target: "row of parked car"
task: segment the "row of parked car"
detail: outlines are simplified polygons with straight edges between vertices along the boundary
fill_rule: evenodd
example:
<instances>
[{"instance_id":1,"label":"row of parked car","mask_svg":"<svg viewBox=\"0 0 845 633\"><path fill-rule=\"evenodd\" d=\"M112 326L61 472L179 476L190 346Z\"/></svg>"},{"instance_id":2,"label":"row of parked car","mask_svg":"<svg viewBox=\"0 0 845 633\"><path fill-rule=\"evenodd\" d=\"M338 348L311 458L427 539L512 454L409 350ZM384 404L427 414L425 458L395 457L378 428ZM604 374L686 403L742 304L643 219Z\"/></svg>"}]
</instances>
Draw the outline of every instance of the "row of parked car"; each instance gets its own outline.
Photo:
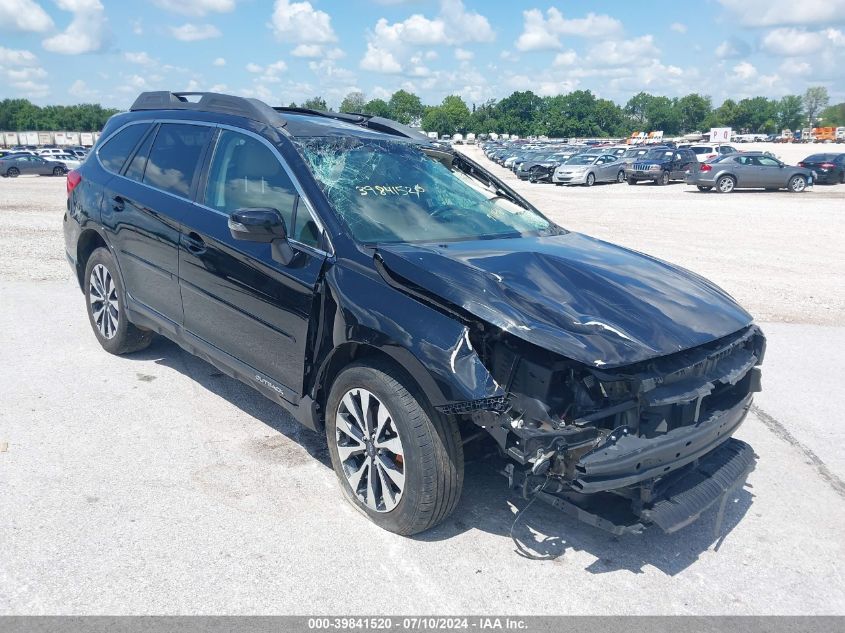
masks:
<instances>
[{"instance_id":1,"label":"row of parked car","mask_svg":"<svg viewBox=\"0 0 845 633\"><path fill-rule=\"evenodd\" d=\"M0 150L0 176L13 178L18 176L31 174L38 175L63 176L70 170L78 168L87 156L88 150L82 146L70 147L47 147L39 148L32 146L19 146L8 150Z\"/></svg>"},{"instance_id":2,"label":"row of parked car","mask_svg":"<svg viewBox=\"0 0 845 633\"><path fill-rule=\"evenodd\" d=\"M485 155L491 160L513 171L518 178L536 183L544 182L559 185L579 185L592 186L600 182L637 184L643 181L665 186L674 180L684 181L702 191L730 192L740 188L786 189L799 194L815 183L845 183L845 154L825 153L811 155L796 166L787 165L769 152L741 152L731 145L715 144L663 145L641 145L632 147L627 145L592 146L549 143L543 144L491 142L481 145Z\"/></svg>"}]
</instances>

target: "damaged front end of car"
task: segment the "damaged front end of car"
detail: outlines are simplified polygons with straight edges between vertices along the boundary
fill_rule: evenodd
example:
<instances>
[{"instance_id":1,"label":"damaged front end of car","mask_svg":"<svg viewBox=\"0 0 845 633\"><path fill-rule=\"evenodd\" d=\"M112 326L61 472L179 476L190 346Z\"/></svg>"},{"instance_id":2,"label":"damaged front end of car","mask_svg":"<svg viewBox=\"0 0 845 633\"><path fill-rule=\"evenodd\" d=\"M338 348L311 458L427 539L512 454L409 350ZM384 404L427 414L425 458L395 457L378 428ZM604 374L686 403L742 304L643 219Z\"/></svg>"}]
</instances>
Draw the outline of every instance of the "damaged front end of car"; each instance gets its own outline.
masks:
<instances>
[{"instance_id":1,"label":"damaged front end of car","mask_svg":"<svg viewBox=\"0 0 845 633\"><path fill-rule=\"evenodd\" d=\"M760 365L765 349L765 337L755 324L740 331L696 348L609 371L585 366L526 344L502 333L473 336L476 349L508 396L497 410L477 410L468 415L473 423L488 430L511 462L506 469L511 486L521 490L526 498L534 496L583 521L616 534L640 532L651 523L670 533L694 521L700 514L742 483L756 463L752 447L731 437L748 413L754 393L760 390Z\"/></svg>"}]
</instances>

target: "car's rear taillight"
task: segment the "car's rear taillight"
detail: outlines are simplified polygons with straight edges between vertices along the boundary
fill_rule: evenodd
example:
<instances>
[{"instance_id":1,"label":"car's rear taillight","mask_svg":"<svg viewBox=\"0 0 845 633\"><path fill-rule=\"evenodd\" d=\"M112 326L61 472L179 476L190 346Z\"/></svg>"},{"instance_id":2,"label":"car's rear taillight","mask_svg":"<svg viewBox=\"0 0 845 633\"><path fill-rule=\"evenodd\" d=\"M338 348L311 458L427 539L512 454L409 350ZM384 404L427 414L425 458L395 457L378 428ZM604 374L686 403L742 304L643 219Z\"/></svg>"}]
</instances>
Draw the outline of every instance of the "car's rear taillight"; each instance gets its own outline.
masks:
<instances>
[{"instance_id":1,"label":"car's rear taillight","mask_svg":"<svg viewBox=\"0 0 845 633\"><path fill-rule=\"evenodd\" d=\"M703 172L708 172L712 171L712 166L708 164L704 163L700 165L700 171Z\"/></svg>"},{"instance_id":2,"label":"car's rear taillight","mask_svg":"<svg viewBox=\"0 0 845 633\"><path fill-rule=\"evenodd\" d=\"M829 162L825 162L820 165L821 168L826 169L831 169L836 168L834 164Z\"/></svg>"},{"instance_id":3,"label":"car's rear taillight","mask_svg":"<svg viewBox=\"0 0 845 633\"><path fill-rule=\"evenodd\" d=\"M82 179L81 175L77 170L72 170L67 173L67 196L69 197L74 189L78 186Z\"/></svg>"}]
</instances>

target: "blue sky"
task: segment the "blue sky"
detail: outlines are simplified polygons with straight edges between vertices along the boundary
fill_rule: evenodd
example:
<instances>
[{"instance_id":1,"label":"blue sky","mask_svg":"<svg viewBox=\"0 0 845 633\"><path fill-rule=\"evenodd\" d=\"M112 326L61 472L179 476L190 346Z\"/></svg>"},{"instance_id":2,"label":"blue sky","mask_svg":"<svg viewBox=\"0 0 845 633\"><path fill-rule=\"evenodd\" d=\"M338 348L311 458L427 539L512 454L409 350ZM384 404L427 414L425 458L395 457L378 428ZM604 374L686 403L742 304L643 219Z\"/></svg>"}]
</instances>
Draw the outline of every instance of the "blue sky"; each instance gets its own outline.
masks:
<instances>
[{"instance_id":1,"label":"blue sky","mask_svg":"<svg viewBox=\"0 0 845 633\"><path fill-rule=\"evenodd\" d=\"M845 99L845 0L739 0L566 2L467 0L133 0L0 0L0 97L26 97L39 104L93 102L124 108L143 90L214 90L258 97L276 105L320 95L335 107L347 92L360 89L368 98L387 97L400 87L418 93L426 103L438 103L447 94L459 94L470 104L528 89L545 96L583 88L621 103L641 90L673 97L695 91L712 96L716 105L724 99L802 93L808 85L827 85L834 103Z\"/></svg>"}]
</instances>

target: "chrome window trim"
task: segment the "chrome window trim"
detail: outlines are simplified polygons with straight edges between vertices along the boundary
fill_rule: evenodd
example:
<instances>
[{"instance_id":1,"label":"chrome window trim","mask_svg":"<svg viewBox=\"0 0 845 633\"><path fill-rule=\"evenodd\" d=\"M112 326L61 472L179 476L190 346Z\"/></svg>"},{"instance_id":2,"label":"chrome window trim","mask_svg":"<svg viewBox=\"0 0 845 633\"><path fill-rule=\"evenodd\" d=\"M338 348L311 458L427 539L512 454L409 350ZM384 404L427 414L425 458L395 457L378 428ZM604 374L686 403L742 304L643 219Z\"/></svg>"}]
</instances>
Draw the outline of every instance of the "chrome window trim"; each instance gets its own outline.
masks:
<instances>
[{"instance_id":1,"label":"chrome window trim","mask_svg":"<svg viewBox=\"0 0 845 633\"><path fill-rule=\"evenodd\" d=\"M98 163L103 170L112 175L143 186L158 192L192 204L200 208L208 210L228 218L231 215L190 199L142 182L131 179L122 174L113 171L105 167L100 159L99 154L100 149L121 131L132 125L144 124L173 123L196 125L227 130L253 137L268 147L280 163L291 181L314 222L324 236L329 248L328 251L306 244L289 237L288 241L300 247L329 257L334 255L334 250L332 242L322 222L316 214L310 200L302 188L299 182L276 147L268 140L262 136L246 129L224 124L186 119L164 119L151 118L130 121L121 126L113 132L100 143L94 153Z\"/></svg>"}]
</instances>

